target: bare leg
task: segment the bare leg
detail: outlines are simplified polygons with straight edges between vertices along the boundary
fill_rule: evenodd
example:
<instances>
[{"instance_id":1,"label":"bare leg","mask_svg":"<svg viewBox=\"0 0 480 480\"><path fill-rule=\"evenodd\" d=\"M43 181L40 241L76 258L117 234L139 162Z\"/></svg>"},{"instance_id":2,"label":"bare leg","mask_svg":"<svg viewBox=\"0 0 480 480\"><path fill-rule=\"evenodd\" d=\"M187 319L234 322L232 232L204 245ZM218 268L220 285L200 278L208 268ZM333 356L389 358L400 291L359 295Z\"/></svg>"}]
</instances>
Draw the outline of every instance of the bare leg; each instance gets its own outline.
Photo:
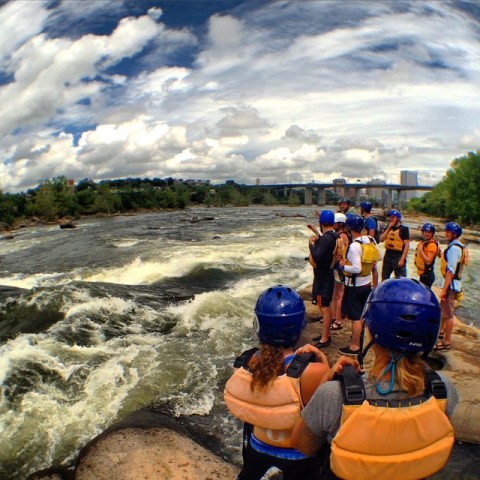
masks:
<instances>
[{"instance_id":1,"label":"bare leg","mask_svg":"<svg viewBox=\"0 0 480 480\"><path fill-rule=\"evenodd\" d=\"M323 328L322 335L320 340L321 344L327 342L330 338L330 329L332 322L332 311L330 306L328 307L320 307L323 317Z\"/></svg>"},{"instance_id":2,"label":"bare leg","mask_svg":"<svg viewBox=\"0 0 480 480\"><path fill-rule=\"evenodd\" d=\"M360 344L361 334L363 328L364 322L364 320L354 320L356 321L352 321L352 338L350 348L352 350L357 350L360 348Z\"/></svg>"}]
</instances>

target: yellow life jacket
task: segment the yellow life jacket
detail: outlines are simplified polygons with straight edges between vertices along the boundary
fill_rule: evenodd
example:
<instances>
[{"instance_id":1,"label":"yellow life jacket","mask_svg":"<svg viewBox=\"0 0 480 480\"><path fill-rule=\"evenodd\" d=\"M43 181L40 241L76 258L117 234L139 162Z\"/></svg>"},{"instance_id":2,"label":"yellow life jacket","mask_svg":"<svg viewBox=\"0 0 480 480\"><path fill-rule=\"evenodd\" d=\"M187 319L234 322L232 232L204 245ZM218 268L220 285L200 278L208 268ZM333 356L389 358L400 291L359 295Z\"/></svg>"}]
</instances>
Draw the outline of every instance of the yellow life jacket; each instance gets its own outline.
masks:
<instances>
[{"instance_id":1,"label":"yellow life jacket","mask_svg":"<svg viewBox=\"0 0 480 480\"><path fill-rule=\"evenodd\" d=\"M456 270L453 278L456 280L461 280L461 278L464 266L469 264L469 252L467 246L462 244L458 242L456 242L449 245L445 250L442 255L440 269L443 277L446 277L448 263L447 258L447 253L449 249L453 246L457 246L462 250L462 254L460 260L457 264Z\"/></svg>"},{"instance_id":2,"label":"yellow life jacket","mask_svg":"<svg viewBox=\"0 0 480 480\"><path fill-rule=\"evenodd\" d=\"M385 240L385 249L400 252L402 252L404 247L403 241L400 237L400 231L401 229L399 225L398 229L396 226L389 231Z\"/></svg>"},{"instance_id":3,"label":"yellow life jacket","mask_svg":"<svg viewBox=\"0 0 480 480\"><path fill-rule=\"evenodd\" d=\"M253 433L257 439L269 445L281 448L292 448L291 435L293 428L300 417L300 413L304 406L300 389L300 376L312 358L310 354L296 355L283 375L279 375L266 389L251 389L252 375L247 369L248 362L257 349L251 349L237 358L234 365L237 369L227 382L224 391L224 397L227 407L231 414L243 421L254 426Z\"/></svg>"},{"instance_id":4,"label":"yellow life jacket","mask_svg":"<svg viewBox=\"0 0 480 480\"><path fill-rule=\"evenodd\" d=\"M418 244L415 252L414 263L417 268L419 274L432 271L434 267L436 257L438 252L439 246L436 240L432 238L432 239L427 242L423 242L423 248L424 252L426 252L429 244L435 243L436 247L436 251L435 255L431 264L426 264L423 258L419 252L420 247L420 243Z\"/></svg>"},{"instance_id":5,"label":"yellow life jacket","mask_svg":"<svg viewBox=\"0 0 480 480\"><path fill-rule=\"evenodd\" d=\"M424 396L395 401L385 400L366 400L363 382L352 389L352 384L348 388L342 387L344 398L341 426L332 443L330 465L336 476L345 480L368 480L377 479L400 480L416 480L428 477L441 470L447 462L454 444L454 430L446 414L446 386L436 372L428 372L430 392ZM348 396L355 397L349 401Z\"/></svg>"},{"instance_id":6,"label":"yellow life jacket","mask_svg":"<svg viewBox=\"0 0 480 480\"><path fill-rule=\"evenodd\" d=\"M351 273L344 271L344 275L350 277L358 276L359 277L363 277L370 276L373 269L375 265L380 259L380 254L376 246L377 245L373 237L368 236L370 243L363 242L359 239L355 240L352 243L356 242L360 244L362 249L361 260L361 269L360 273L356 274ZM351 265L347 258L346 265Z\"/></svg>"}]
</instances>

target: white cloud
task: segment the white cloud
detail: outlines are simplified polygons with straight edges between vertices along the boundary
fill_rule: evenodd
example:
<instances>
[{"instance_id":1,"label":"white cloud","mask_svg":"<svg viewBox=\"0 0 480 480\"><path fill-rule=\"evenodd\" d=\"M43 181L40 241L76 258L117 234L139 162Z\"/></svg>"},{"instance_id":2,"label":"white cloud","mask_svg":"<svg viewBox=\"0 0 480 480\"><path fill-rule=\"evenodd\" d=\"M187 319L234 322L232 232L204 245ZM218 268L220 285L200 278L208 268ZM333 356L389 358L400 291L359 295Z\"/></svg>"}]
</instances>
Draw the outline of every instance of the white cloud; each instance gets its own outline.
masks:
<instances>
[{"instance_id":1,"label":"white cloud","mask_svg":"<svg viewBox=\"0 0 480 480\"><path fill-rule=\"evenodd\" d=\"M43 2L11 2L0 8L0 27L5 34L0 41L1 72L14 74L14 81L1 84L2 120L0 125L1 189L14 191L34 186L43 178L64 175L78 179L90 177L96 180L126 176L176 176L186 178L207 178L220 182L233 178L240 183L254 183L255 179L283 182L286 177L321 181L343 176L353 179L379 177L398 183L400 169L418 170L421 183L439 181L453 158L479 148L480 136L478 129L480 82L480 53L478 21L445 2L404 2L401 9L393 2L344 2L341 12L336 2L295 2L247 3L233 15L213 15L207 22L206 37L196 36L193 28L169 28L162 23L166 13L156 6L141 16L126 16L107 34L80 33L69 36L50 36L42 29L58 18L78 18L81 26L127 7L121 1L106 9L104 2L88 2L83 10L77 2L66 1L55 10L46 10ZM134 75L112 68L119 63L137 68ZM69 133L76 128L85 129L78 140Z\"/></svg>"}]
</instances>

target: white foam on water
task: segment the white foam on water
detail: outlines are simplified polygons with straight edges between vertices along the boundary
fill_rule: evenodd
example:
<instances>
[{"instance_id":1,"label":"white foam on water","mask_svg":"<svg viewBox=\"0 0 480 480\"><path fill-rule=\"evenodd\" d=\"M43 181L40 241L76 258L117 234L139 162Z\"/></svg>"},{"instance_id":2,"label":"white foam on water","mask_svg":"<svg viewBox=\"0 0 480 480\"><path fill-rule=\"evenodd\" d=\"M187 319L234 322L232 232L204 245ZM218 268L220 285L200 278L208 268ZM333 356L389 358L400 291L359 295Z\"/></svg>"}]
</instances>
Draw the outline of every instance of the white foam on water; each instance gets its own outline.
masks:
<instances>
[{"instance_id":1,"label":"white foam on water","mask_svg":"<svg viewBox=\"0 0 480 480\"><path fill-rule=\"evenodd\" d=\"M141 240L132 238L130 239L121 239L116 241L112 243L113 246L119 248L129 248L134 246L141 242L139 241Z\"/></svg>"}]
</instances>

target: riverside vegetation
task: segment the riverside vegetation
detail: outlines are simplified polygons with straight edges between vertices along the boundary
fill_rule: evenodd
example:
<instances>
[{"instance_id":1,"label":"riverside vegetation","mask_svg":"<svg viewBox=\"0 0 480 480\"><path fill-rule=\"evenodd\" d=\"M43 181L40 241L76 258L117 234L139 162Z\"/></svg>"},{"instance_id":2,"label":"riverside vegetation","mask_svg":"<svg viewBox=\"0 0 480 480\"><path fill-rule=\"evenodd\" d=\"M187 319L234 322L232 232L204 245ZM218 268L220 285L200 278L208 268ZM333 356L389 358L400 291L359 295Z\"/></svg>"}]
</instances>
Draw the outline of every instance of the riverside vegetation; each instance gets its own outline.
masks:
<instances>
[{"instance_id":1,"label":"riverside vegetation","mask_svg":"<svg viewBox=\"0 0 480 480\"><path fill-rule=\"evenodd\" d=\"M303 189L293 190L287 193L282 190L266 189L256 186L238 185L231 179L223 185L177 182L172 178L162 179L134 178L107 180L97 183L87 178L72 186L64 175L51 179L44 180L37 188L15 194L3 193L0 189L0 223L7 228L16 225L26 218L37 217L45 221L55 221L62 218L79 218L87 215L124 213L160 209L182 209L191 205L222 206L274 205L281 204L296 206L304 202L304 193ZM414 198L406 205L407 211L455 220L465 225L474 226L480 222L480 151L476 150L453 160L442 181L420 198ZM339 196L327 189L326 194L327 203L333 204Z\"/></svg>"}]
</instances>

